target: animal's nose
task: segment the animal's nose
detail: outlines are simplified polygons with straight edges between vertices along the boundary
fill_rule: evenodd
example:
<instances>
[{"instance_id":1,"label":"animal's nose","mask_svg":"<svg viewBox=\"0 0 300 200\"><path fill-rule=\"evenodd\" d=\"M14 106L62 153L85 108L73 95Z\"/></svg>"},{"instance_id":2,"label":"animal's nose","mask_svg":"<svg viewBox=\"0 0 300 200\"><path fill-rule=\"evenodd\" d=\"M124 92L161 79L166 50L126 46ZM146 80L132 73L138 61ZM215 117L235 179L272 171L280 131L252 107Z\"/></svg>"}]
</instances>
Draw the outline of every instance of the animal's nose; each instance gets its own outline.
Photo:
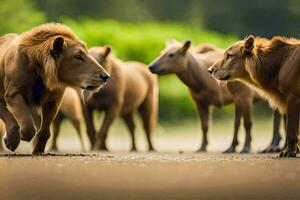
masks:
<instances>
[{"instance_id":1,"label":"animal's nose","mask_svg":"<svg viewBox=\"0 0 300 200\"><path fill-rule=\"evenodd\" d=\"M208 70L208 72L212 75L214 73L215 69L212 67L211 66Z\"/></svg>"},{"instance_id":2,"label":"animal's nose","mask_svg":"<svg viewBox=\"0 0 300 200\"><path fill-rule=\"evenodd\" d=\"M109 75L105 73L106 74L102 73L101 72L100 77L103 81L107 81L107 78L108 80L110 76Z\"/></svg>"},{"instance_id":3,"label":"animal's nose","mask_svg":"<svg viewBox=\"0 0 300 200\"><path fill-rule=\"evenodd\" d=\"M150 64L149 66L149 70L152 72L155 72L156 65L154 64Z\"/></svg>"}]
</instances>

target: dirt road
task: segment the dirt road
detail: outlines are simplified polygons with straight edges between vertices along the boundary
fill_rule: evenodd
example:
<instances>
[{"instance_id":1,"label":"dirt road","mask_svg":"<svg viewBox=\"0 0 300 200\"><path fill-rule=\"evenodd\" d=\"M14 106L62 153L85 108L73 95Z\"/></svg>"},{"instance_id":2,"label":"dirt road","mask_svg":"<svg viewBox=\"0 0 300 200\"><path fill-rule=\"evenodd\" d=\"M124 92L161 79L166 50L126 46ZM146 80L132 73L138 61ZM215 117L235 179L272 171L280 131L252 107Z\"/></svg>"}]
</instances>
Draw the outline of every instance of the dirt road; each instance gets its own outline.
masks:
<instances>
[{"instance_id":1,"label":"dirt road","mask_svg":"<svg viewBox=\"0 0 300 200\"><path fill-rule=\"evenodd\" d=\"M17 156L1 155L0 160L1 176L0 199L7 200L47 200L57 199L72 200L83 199L92 200L96 199L107 200L119 200L123 199L136 200L154 200L159 199L163 200L218 199L264 199L281 200L300 199L300 158L290 159L281 159L276 155L268 155L252 154L248 155L236 154L226 155L218 153L198 154L192 153L97 153L95 154L59 154L55 156L51 154L44 156L32 156L25 154Z\"/></svg>"}]
</instances>

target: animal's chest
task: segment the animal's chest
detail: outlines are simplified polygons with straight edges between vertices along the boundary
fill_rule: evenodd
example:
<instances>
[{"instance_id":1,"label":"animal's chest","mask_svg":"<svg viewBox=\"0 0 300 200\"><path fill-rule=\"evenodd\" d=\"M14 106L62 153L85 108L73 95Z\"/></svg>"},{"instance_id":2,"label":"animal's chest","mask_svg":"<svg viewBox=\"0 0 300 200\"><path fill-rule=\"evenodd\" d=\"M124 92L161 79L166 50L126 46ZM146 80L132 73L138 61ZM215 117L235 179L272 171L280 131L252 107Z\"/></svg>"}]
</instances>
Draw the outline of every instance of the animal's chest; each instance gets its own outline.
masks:
<instances>
[{"instance_id":1,"label":"animal's chest","mask_svg":"<svg viewBox=\"0 0 300 200\"><path fill-rule=\"evenodd\" d=\"M113 88L109 88L103 87L99 92L95 93L91 99L89 101L89 105L95 108L100 110L104 110L108 108L108 107L114 103L114 98L116 94L115 94L114 90L111 89Z\"/></svg>"},{"instance_id":2,"label":"animal's chest","mask_svg":"<svg viewBox=\"0 0 300 200\"><path fill-rule=\"evenodd\" d=\"M35 81L32 84L31 90L30 94L31 102L33 102L33 104L37 105L41 105L43 100L43 98L45 95L45 86L41 78L42 77L37 77Z\"/></svg>"}]
</instances>

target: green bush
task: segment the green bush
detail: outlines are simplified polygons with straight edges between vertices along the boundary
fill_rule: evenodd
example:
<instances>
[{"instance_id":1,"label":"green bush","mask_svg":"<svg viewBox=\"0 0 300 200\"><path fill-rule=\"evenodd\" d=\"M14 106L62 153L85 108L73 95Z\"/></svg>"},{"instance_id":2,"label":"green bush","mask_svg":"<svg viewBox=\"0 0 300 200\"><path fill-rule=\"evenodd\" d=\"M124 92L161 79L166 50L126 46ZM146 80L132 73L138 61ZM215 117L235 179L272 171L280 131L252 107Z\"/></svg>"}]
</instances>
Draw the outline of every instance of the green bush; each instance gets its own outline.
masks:
<instances>
[{"instance_id":1,"label":"green bush","mask_svg":"<svg viewBox=\"0 0 300 200\"><path fill-rule=\"evenodd\" d=\"M137 60L145 63L149 63L158 56L160 52L165 46L165 41L169 39L174 38L180 41L191 40L196 44L203 43L212 43L221 47L225 47L235 41L236 37L229 35L223 35L207 31L197 27L190 27L173 23L147 23L139 24L123 23L112 20L97 21L89 19L83 19L79 21L75 21L64 17L63 22L70 26L78 35L83 40L87 43L89 47L100 45L111 45L115 54L122 59L127 60ZM170 121L174 120L195 118L197 117L195 106L185 85L174 75L159 77L160 89L160 110L159 115L161 120L166 120ZM224 109L224 112L232 113L232 107Z\"/></svg>"}]
</instances>

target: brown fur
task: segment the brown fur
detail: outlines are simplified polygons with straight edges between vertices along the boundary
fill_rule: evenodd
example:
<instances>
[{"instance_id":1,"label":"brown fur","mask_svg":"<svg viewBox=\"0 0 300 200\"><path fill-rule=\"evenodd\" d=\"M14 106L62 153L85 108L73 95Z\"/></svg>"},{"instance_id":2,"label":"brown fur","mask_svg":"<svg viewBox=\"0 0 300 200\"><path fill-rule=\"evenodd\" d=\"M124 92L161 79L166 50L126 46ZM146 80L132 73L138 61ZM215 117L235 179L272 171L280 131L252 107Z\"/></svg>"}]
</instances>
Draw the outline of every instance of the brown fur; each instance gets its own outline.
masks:
<instances>
[{"instance_id":1,"label":"brown fur","mask_svg":"<svg viewBox=\"0 0 300 200\"><path fill-rule=\"evenodd\" d=\"M210 70L214 77L223 80L233 80L238 79L249 85L262 94L262 96L268 100L271 106L279 109L281 113L287 113L287 147L280 155L290 157L296 156L297 146L297 135L299 126L300 98L300 71L299 67L300 59L300 41L293 39L289 39L282 37L275 37L270 40L249 36L249 37L234 44L226 50L224 58L212 66Z\"/></svg>"},{"instance_id":2,"label":"brown fur","mask_svg":"<svg viewBox=\"0 0 300 200\"><path fill-rule=\"evenodd\" d=\"M52 145L51 149L55 151L57 151L57 140L59 133L61 124L64 119L66 119L70 120L78 135L82 149L84 153L85 149L84 143L81 132L81 122L83 119L81 101L77 91L69 87L67 87L63 96L62 101L59 112L53 122L53 132Z\"/></svg>"},{"instance_id":3,"label":"brown fur","mask_svg":"<svg viewBox=\"0 0 300 200\"><path fill-rule=\"evenodd\" d=\"M214 45L210 44L201 44L193 48L195 52L201 54L206 53L212 51L221 51L223 52L224 50Z\"/></svg>"},{"instance_id":4,"label":"brown fur","mask_svg":"<svg viewBox=\"0 0 300 200\"><path fill-rule=\"evenodd\" d=\"M169 44L162 52L160 57L159 57L149 65L150 70L154 73L162 75L175 73L188 87L192 97L196 103L202 126L203 137L201 146L198 151L206 151L206 147L208 143L207 137L209 116L209 106L212 105L218 107L231 103L235 103L236 110L234 130L234 137L231 146L224 152L234 152L236 147L238 144L238 132L241 117L244 117L244 125L246 132L246 141L242 152L250 152L252 117L252 113L251 113L253 101L260 98L250 88L239 82L233 82L226 85L225 84L221 84L215 80L208 74L207 70L209 66L222 57L222 52L215 50L208 51L202 54L198 54L194 50L190 50L190 41L183 44L176 42Z\"/></svg>"},{"instance_id":5,"label":"brown fur","mask_svg":"<svg viewBox=\"0 0 300 200\"><path fill-rule=\"evenodd\" d=\"M111 49L108 47L94 47L89 50L90 54L112 75L106 86L102 88L100 92L94 94L86 103L84 116L86 121L87 130L92 146L96 149L106 150L106 140L108 131L112 123L117 116L121 116L126 124L131 135L132 139L132 150L136 150L135 139L134 135L135 125L133 118L133 113L138 111L143 121L144 129L146 133L149 149L153 150L152 140L151 142L152 133L156 127L158 103L158 94L157 77L151 74L143 63L131 61L129 62L123 62L110 53ZM106 112L99 132L96 135L92 115L93 110L100 110Z\"/></svg>"},{"instance_id":6,"label":"brown fur","mask_svg":"<svg viewBox=\"0 0 300 200\"><path fill-rule=\"evenodd\" d=\"M29 31L19 35L13 34L9 34L0 38L0 117L5 123L7 132L7 136L4 140L7 148L13 151L18 147L20 139L30 141L35 135L34 153L43 153L47 141L50 136L50 125L54 118L58 109L64 90L65 86L78 87L85 89L97 89L102 86L108 75L106 71L89 55L86 48L83 44L68 27L61 24L56 24L52 23L39 26L34 28ZM36 135L36 126L34 114L39 107L41 108L42 118L41 125Z\"/></svg>"}]
</instances>

